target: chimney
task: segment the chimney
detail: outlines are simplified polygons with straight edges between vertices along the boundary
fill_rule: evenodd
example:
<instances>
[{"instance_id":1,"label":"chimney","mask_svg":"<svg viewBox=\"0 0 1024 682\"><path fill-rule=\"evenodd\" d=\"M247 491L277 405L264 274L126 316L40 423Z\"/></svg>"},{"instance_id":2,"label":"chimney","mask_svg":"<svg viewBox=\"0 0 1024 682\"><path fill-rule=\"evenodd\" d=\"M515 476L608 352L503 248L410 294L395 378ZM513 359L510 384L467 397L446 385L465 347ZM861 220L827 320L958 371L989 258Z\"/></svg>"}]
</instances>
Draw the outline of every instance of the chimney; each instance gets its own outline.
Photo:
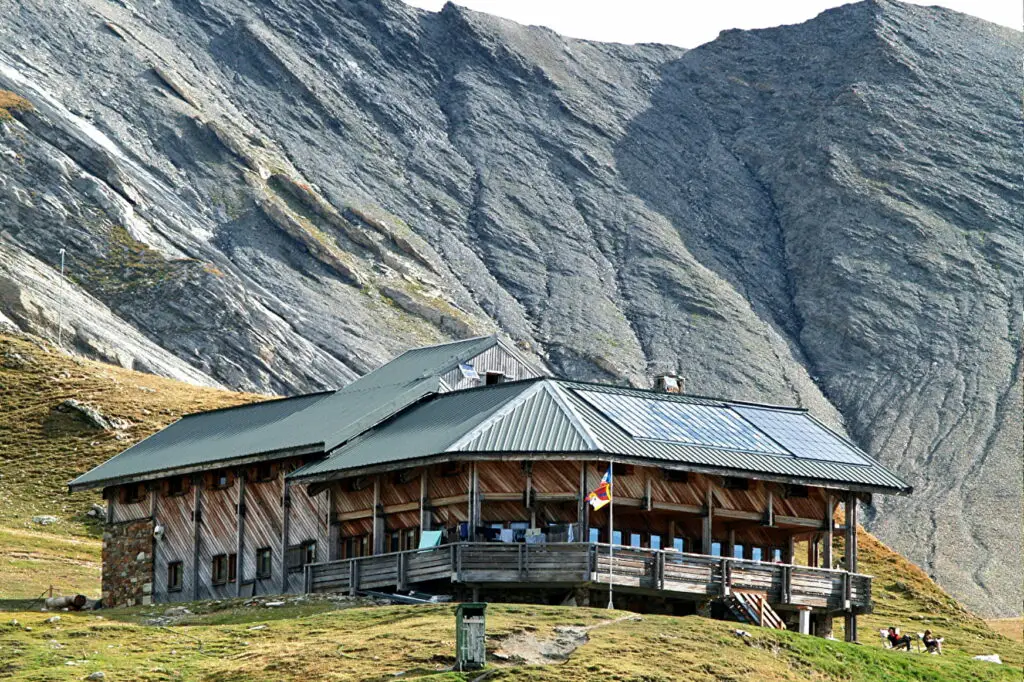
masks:
<instances>
[{"instance_id":1,"label":"chimney","mask_svg":"<svg viewBox=\"0 0 1024 682\"><path fill-rule=\"evenodd\" d=\"M675 375L660 375L655 377L655 391L677 394L682 393L684 389L685 379Z\"/></svg>"}]
</instances>

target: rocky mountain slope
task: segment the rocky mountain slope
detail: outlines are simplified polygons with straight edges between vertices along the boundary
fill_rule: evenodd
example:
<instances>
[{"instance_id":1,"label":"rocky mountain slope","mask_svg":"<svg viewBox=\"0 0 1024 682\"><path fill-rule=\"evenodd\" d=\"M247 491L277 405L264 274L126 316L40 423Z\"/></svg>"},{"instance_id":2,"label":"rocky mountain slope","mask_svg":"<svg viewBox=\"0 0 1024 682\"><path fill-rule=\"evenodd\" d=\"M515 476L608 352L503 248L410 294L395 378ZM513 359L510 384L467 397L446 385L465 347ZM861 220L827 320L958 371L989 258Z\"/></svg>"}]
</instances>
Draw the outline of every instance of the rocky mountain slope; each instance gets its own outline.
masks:
<instances>
[{"instance_id":1,"label":"rocky mountain slope","mask_svg":"<svg viewBox=\"0 0 1024 682\"><path fill-rule=\"evenodd\" d=\"M424 13L392 0L337 3L318 0L0 0L0 87L32 103L0 129L0 321L56 339L83 354L199 383L287 393L342 384L410 345L500 328L568 377L645 383L654 372L680 371L693 392L804 405L847 432L916 485L911 499L877 500L867 519L873 529L979 612L1008 615L1021 609L1021 557L1021 154L1017 92L1021 34L940 9L873 1L844 6L799 26L724 34L696 50L591 43L448 6L439 13ZM62 287L57 269L62 246L70 282Z\"/></svg>"}]
</instances>

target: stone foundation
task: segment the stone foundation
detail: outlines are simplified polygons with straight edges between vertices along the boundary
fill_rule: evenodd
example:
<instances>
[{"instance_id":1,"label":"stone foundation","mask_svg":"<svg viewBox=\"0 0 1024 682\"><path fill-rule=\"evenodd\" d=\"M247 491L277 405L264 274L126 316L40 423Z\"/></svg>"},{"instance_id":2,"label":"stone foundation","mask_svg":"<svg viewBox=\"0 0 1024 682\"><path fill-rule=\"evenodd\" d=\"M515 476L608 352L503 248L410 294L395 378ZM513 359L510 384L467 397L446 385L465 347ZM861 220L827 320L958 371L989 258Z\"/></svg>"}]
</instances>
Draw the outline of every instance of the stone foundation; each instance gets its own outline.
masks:
<instances>
[{"instance_id":1,"label":"stone foundation","mask_svg":"<svg viewBox=\"0 0 1024 682\"><path fill-rule=\"evenodd\" d=\"M151 603L153 586L153 559L154 543L152 518L107 524L103 537L102 560L102 604L107 607L129 606Z\"/></svg>"}]
</instances>

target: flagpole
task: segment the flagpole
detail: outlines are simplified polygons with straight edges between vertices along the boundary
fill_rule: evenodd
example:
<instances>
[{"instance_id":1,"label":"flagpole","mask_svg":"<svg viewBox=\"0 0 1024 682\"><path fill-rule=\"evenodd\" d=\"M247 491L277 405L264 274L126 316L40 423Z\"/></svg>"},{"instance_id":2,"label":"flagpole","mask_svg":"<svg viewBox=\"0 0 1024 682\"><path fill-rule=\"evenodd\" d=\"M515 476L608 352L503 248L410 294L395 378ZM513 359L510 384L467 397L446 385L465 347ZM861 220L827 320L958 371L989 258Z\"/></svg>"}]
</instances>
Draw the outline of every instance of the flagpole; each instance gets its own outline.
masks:
<instances>
[{"instance_id":1,"label":"flagpole","mask_svg":"<svg viewBox=\"0 0 1024 682\"><path fill-rule=\"evenodd\" d=\"M614 536L613 515L614 503L613 480L614 476L613 469L613 464L610 460L608 472L609 478L609 489L608 493L609 497L609 596L608 609L613 609L613 584L614 544Z\"/></svg>"}]
</instances>

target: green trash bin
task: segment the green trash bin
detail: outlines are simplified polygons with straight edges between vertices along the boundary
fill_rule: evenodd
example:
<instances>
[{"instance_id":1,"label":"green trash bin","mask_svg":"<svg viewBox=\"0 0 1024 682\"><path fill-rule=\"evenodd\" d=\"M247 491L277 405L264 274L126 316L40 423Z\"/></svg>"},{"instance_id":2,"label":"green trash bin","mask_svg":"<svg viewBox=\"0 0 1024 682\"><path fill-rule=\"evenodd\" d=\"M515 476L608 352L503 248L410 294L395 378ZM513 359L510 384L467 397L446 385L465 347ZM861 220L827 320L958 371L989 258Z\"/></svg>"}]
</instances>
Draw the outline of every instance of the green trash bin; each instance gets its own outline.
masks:
<instances>
[{"instance_id":1,"label":"green trash bin","mask_svg":"<svg viewBox=\"0 0 1024 682\"><path fill-rule=\"evenodd\" d=\"M485 634L485 617L486 603L467 602L458 604L456 610L456 670L460 671L482 669L486 661Z\"/></svg>"}]
</instances>

